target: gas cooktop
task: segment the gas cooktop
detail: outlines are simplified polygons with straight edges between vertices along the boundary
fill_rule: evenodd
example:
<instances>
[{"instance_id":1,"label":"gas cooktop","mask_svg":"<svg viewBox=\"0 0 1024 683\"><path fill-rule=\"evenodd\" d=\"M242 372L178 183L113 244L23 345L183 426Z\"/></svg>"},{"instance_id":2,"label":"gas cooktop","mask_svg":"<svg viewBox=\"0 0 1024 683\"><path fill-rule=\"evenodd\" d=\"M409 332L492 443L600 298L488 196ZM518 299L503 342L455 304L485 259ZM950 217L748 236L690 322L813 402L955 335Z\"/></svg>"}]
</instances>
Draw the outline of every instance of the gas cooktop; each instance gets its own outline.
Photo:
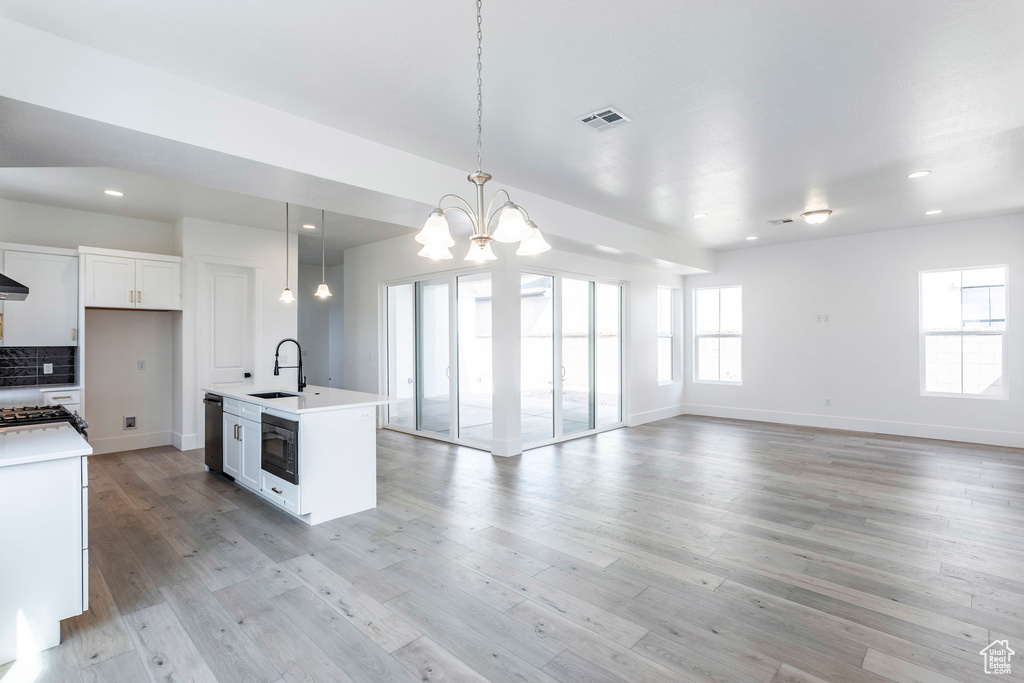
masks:
<instances>
[{"instance_id":1,"label":"gas cooktop","mask_svg":"<svg viewBox=\"0 0 1024 683\"><path fill-rule=\"evenodd\" d=\"M0 430L10 427L29 426L67 422L77 430L82 436L87 438L86 430L88 426L87 422L81 417L69 411L65 407L58 405L56 406L41 406L10 408L0 408Z\"/></svg>"}]
</instances>

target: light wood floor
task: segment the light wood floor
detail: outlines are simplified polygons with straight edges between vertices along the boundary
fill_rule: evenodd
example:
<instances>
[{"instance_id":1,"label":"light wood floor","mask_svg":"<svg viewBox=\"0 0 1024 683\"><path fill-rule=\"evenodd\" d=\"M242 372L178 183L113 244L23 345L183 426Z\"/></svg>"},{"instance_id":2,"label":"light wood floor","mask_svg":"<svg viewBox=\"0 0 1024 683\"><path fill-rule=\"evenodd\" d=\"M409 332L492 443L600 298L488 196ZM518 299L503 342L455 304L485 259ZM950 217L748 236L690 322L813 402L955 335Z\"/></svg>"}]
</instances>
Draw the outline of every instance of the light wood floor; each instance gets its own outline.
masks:
<instances>
[{"instance_id":1,"label":"light wood floor","mask_svg":"<svg viewBox=\"0 0 1024 683\"><path fill-rule=\"evenodd\" d=\"M311 529L203 468L201 451L181 453L165 448L98 456L90 460L91 610L64 623L65 644L44 654L42 681L619 681L986 681L979 651L993 640L1007 638L1018 653L1015 679L1024 677L1024 451L1018 450L699 418L676 418L529 452L511 460L390 432L379 432L379 508Z\"/></svg>"}]
</instances>

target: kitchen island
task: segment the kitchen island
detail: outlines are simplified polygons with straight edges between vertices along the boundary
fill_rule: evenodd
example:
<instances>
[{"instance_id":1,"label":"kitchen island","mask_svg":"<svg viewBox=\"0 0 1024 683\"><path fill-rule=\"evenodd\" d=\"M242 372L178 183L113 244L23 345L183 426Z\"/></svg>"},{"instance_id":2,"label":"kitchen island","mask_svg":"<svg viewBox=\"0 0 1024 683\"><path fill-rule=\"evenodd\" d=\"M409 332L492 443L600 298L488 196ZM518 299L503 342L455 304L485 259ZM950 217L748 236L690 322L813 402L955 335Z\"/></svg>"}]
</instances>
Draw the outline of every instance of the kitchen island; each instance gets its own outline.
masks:
<instances>
[{"instance_id":1,"label":"kitchen island","mask_svg":"<svg viewBox=\"0 0 1024 683\"><path fill-rule=\"evenodd\" d=\"M273 387L242 386L203 389L208 396L222 397L222 473L310 526L376 507L376 406L388 403L387 396L308 385L301 393Z\"/></svg>"},{"instance_id":2,"label":"kitchen island","mask_svg":"<svg viewBox=\"0 0 1024 683\"><path fill-rule=\"evenodd\" d=\"M0 431L0 664L58 645L60 641L60 620L83 613L87 609L88 585L87 457L93 449L74 427L66 423L35 426L6 427Z\"/></svg>"}]
</instances>

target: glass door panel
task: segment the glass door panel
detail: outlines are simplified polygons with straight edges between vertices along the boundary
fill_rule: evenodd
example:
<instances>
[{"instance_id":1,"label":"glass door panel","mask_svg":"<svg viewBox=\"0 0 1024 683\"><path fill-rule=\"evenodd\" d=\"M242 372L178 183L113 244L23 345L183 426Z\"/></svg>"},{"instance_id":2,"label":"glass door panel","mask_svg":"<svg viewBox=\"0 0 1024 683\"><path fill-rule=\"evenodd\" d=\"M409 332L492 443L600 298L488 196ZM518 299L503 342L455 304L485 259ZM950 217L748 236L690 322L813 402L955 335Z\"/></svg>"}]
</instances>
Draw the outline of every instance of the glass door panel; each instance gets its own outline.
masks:
<instances>
[{"instance_id":1,"label":"glass door panel","mask_svg":"<svg viewBox=\"0 0 1024 683\"><path fill-rule=\"evenodd\" d=\"M492 415L492 398L493 388L492 377L491 312L492 303L491 290L491 278L488 272L457 277L457 302L458 310L457 323L458 365L458 438L490 447L493 432Z\"/></svg>"},{"instance_id":2,"label":"glass door panel","mask_svg":"<svg viewBox=\"0 0 1024 683\"><path fill-rule=\"evenodd\" d=\"M621 422L621 357L620 338L621 316L621 286L601 283L596 283L595 288L595 361L596 427L600 428Z\"/></svg>"},{"instance_id":3,"label":"glass door panel","mask_svg":"<svg viewBox=\"0 0 1024 683\"><path fill-rule=\"evenodd\" d=\"M417 401L418 429L436 434L451 435L450 379L449 354L449 288L448 279L416 282L417 304L416 318L418 331L417 340Z\"/></svg>"},{"instance_id":4,"label":"glass door panel","mask_svg":"<svg viewBox=\"0 0 1024 683\"><path fill-rule=\"evenodd\" d=\"M410 429L416 428L415 410L416 402L415 376L416 372L416 346L414 288L413 283L387 287L388 340L388 394L394 402L390 404L387 411L389 424Z\"/></svg>"},{"instance_id":5,"label":"glass door panel","mask_svg":"<svg viewBox=\"0 0 1024 683\"><path fill-rule=\"evenodd\" d=\"M551 439L554 435L554 333L553 277L523 273L521 278L521 428L523 445L528 445Z\"/></svg>"},{"instance_id":6,"label":"glass door panel","mask_svg":"<svg viewBox=\"0 0 1024 683\"><path fill-rule=\"evenodd\" d=\"M563 278L561 293L561 434L565 435L594 429L594 395L593 391L594 351L593 316L593 282Z\"/></svg>"}]
</instances>

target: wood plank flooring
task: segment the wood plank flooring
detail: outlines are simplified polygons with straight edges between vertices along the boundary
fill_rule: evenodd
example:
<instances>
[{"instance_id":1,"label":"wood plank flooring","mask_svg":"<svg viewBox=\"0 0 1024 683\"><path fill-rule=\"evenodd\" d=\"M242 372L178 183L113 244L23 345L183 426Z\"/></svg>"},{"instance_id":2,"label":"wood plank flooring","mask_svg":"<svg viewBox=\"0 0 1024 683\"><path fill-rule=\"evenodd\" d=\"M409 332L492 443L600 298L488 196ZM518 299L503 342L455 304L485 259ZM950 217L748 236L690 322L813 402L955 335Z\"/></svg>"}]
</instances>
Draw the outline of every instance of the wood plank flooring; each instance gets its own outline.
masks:
<instances>
[{"instance_id":1,"label":"wood plank flooring","mask_svg":"<svg viewBox=\"0 0 1024 683\"><path fill-rule=\"evenodd\" d=\"M43 654L40 681L497 681L501 682L652 681L987 681L979 651L992 640L1006 638L1019 653L1013 678L1024 681L1024 450L683 416L552 446L509 459L387 431L378 438L378 508L310 529L203 467L202 452L157 448L90 458L90 611L64 623L65 644ZM0 666L0 679L16 671Z\"/></svg>"}]
</instances>

